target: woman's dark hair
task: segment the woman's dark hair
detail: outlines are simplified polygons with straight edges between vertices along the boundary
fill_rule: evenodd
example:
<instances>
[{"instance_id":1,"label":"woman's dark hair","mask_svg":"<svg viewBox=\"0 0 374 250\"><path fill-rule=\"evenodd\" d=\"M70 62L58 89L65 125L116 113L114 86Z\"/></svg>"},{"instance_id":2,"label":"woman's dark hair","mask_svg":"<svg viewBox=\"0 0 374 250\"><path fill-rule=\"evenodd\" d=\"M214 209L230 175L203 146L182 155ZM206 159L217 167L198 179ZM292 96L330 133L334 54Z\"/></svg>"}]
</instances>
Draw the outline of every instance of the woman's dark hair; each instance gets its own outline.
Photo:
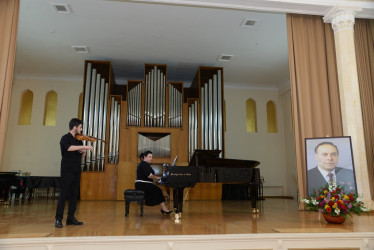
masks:
<instances>
[{"instance_id":1,"label":"woman's dark hair","mask_svg":"<svg viewBox=\"0 0 374 250\"><path fill-rule=\"evenodd\" d=\"M142 160L144 159L144 153L141 153L139 157L141 161Z\"/></svg>"},{"instance_id":2,"label":"woman's dark hair","mask_svg":"<svg viewBox=\"0 0 374 250\"><path fill-rule=\"evenodd\" d=\"M145 157L149 155L147 154L152 154L152 152L150 151L146 151L143 153L143 157Z\"/></svg>"},{"instance_id":3,"label":"woman's dark hair","mask_svg":"<svg viewBox=\"0 0 374 250\"><path fill-rule=\"evenodd\" d=\"M74 126L78 126L77 127L81 124L83 124L83 123L80 119L76 118L74 118L70 120L69 124L69 128L70 130L73 129Z\"/></svg>"}]
</instances>

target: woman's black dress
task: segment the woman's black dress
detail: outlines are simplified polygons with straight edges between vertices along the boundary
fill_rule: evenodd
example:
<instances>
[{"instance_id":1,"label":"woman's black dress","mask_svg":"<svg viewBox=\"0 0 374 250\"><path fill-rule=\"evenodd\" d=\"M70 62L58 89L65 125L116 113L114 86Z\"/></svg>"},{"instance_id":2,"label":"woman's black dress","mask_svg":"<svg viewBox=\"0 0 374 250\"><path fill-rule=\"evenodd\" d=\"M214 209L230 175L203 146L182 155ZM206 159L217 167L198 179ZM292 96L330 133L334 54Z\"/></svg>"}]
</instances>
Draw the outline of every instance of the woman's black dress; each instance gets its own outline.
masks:
<instances>
[{"instance_id":1,"label":"woman's black dress","mask_svg":"<svg viewBox=\"0 0 374 250\"><path fill-rule=\"evenodd\" d=\"M148 178L151 174L155 174L154 170L151 168L150 164L145 161L143 161L138 165L137 170L137 179L135 183L135 189L142 190L144 191L145 195L145 205L149 206L153 206L158 205L163 202L165 202L165 199L162 190L154 184L153 185L152 179Z\"/></svg>"}]
</instances>

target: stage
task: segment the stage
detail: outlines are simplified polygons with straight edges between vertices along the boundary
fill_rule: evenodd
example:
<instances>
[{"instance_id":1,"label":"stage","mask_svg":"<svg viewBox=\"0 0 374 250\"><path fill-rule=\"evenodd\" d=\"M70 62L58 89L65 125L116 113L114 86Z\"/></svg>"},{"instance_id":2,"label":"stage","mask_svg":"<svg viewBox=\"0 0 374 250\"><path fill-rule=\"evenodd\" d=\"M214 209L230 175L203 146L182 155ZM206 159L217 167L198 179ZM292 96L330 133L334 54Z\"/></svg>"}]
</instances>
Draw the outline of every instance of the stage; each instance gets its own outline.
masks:
<instances>
[{"instance_id":1,"label":"stage","mask_svg":"<svg viewBox=\"0 0 374 250\"><path fill-rule=\"evenodd\" d=\"M341 225L327 224L321 215L320 221L318 213L311 213L304 211L298 211L297 201L286 199L267 199L259 203L260 214L251 214L250 201L186 201L184 205L184 211L180 220L175 220L174 216L165 216L161 215L159 206L144 208L144 216L140 218L140 208L136 203L131 204L129 217L125 217L125 201L79 201L76 217L84 222L84 226L66 226L63 219L64 228L60 229L54 227L54 216L57 203L56 199L37 198L20 204L8 205L0 204L0 249L61 249L100 249L104 246L108 249L114 249L126 247L131 250L135 245L137 249L220 249L374 249L374 214L355 216Z\"/></svg>"}]
</instances>

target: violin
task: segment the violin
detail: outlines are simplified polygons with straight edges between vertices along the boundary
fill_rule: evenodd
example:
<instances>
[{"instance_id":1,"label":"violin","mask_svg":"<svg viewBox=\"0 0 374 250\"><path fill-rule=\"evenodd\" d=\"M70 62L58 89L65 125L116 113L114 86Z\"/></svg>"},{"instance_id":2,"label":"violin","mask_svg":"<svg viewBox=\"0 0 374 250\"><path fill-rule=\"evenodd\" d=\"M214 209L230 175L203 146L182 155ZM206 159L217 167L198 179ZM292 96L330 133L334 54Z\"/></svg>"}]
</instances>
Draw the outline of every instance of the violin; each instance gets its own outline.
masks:
<instances>
[{"instance_id":1,"label":"violin","mask_svg":"<svg viewBox=\"0 0 374 250\"><path fill-rule=\"evenodd\" d=\"M95 141L99 140L105 143L106 143L105 141L94 137L81 134L76 134L75 137L77 140L86 140L91 142L95 142Z\"/></svg>"}]
</instances>

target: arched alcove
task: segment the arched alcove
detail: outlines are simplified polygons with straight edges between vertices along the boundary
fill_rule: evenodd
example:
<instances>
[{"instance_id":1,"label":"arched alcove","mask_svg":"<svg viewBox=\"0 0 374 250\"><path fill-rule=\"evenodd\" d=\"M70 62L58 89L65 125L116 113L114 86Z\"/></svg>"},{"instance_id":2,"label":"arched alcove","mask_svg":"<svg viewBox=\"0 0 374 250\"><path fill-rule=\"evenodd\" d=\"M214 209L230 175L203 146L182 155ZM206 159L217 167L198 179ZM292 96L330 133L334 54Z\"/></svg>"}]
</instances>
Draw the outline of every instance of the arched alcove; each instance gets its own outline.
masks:
<instances>
[{"instance_id":1,"label":"arched alcove","mask_svg":"<svg viewBox=\"0 0 374 250\"><path fill-rule=\"evenodd\" d=\"M256 108L256 104L255 100L251 99L247 99L246 104L246 129L248 133L256 133L257 131L257 117Z\"/></svg>"},{"instance_id":2,"label":"arched alcove","mask_svg":"<svg viewBox=\"0 0 374 250\"><path fill-rule=\"evenodd\" d=\"M19 114L18 125L31 125L32 110L33 102L33 92L30 90L25 90L22 95L21 100L21 104Z\"/></svg>"},{"instance_id":3,"label":"arched alcove","mask_svg":"<svg viewBox=\"0 0 374 250\"><path fill-rule=\"evenodd\" d=\"M44 116L44 120L43 125L46 126L54 126L56 125L57 105L57 93L54 91L50 91L46 94L45 103Z\"/></svg>"},{"instance_id":4,"label":"arched alcove","mask_svg":"<svg viewBox=\"0 0 374 250\"><path fill-rule=\"evenodd\" d=\"M273 101L268 101L267 104L267 127L268 133L276 133L278 132L277 125L276 113L276 109L275 105Z\"/></svg>"}]
</instances>

